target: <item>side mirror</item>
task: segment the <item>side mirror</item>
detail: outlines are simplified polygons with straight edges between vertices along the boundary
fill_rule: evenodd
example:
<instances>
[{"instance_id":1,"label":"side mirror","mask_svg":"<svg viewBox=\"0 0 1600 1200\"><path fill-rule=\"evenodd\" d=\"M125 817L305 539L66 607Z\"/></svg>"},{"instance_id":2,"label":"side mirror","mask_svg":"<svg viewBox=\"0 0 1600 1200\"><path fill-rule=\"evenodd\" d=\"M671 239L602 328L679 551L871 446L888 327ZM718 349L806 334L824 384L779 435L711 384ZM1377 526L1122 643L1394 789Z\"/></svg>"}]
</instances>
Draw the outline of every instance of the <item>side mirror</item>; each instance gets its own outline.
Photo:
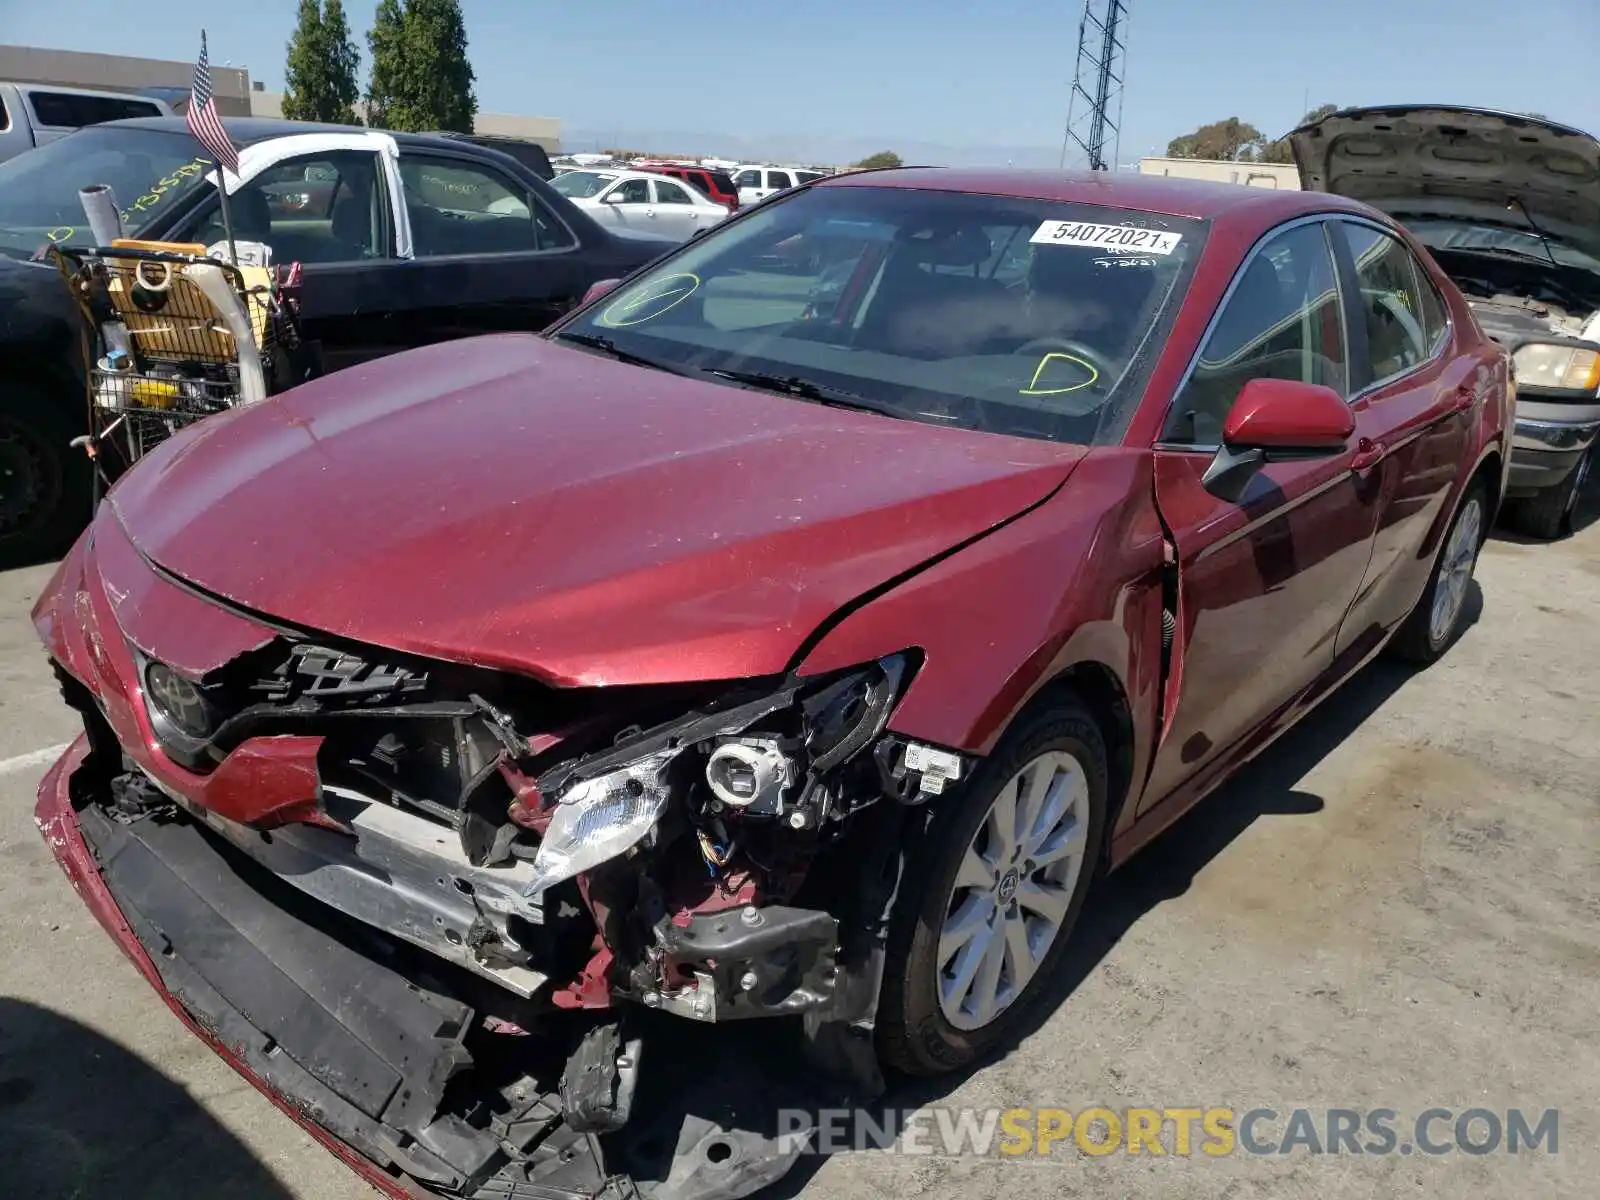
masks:
<instances>
[{"instance_id":1,"label":"side mirror","mask_svg":"<svg viewBox=\"0 0 1600 1200\"><path fill-rule=\"evenodd\" d=\"M605 204L621 204L625 202L625 194L619 189L606 194L600 201Z\"/></svg>"},{"instance_id":2,"label":"side mirror","mask_svg":"<svg viewBox=\"0 0 1600 1200\"><path fill-rule=\"evenodd\" d=\"M1330 387L1287 380L1260 378L1249 381L1242 389L1226 419L1222 436L1223 443L1202 479L1203 487L1220 498L1236 504L1254 475L1267 463L1334 457L1344 452L1354 431L1354 417L1346 400Z\"/></svg>"},{"instance_id":3,"label":"side mirror","mask_svg":"<svg viewBox=\"0 0 1600 1200\"><path fill-rule=\"evenodd\" d=\"M599 299L617 287L621 280L613 278L601 280L591 284L582 298L581 305L586 305Z\"/></svg>"}]
</instances>

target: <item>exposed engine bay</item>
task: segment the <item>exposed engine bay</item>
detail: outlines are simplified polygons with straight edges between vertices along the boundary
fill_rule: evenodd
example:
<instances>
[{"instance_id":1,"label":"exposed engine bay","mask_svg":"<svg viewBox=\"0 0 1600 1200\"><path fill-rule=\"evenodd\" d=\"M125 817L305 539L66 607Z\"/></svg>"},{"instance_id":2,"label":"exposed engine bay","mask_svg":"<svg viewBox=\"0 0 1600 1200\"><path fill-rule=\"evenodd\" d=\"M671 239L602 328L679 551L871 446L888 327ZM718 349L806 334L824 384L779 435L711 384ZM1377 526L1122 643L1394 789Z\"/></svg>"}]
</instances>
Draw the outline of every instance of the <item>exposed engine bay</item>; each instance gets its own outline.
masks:
<instances>
[{"instance_id":1,"label":"exposed engine bay","mask_svg":"<svg viewBox=\"0 0 1600 1200\"><path fill-rule=\"evenodd\" d=\"M368 1156L446 1196L571 1197L628 1193L598 1143L583 1151L594 1163L572 1176L574 1146L627 1125L645 1051L640 1022L713 1024L787 1016L820 1080L860 1097L882 1089L871 1038L887 919L919 805L965 773L962 756L884 732L894 706L920 663L909 651L830 676L773 678L714 685L557 690L520 676L281 636L194 683L162 663L136 654L149 723L167 757L199 777L218 777L262 746L303 760L304 772L259 773L249 814L211 809L127 759L89 690L62 673L67 699L84 714L93 751L72 782L99 820L82 824L113 887L112 862L141 862L139 878L173 871L189 886L128 883L118 902L152 920L138 935L165 956L164 981L209 1028L237 1025L233 1045L280 1044L301 1071L287 1093L336 1117L328 1126ZM732 1200L782 1175L791 1156L723 1110L675 1132L654 1191L663 1200ZM290 997L272 1005L207 973L178 979L190 945L222 945L195 932L219 920L247 936L231 953L250 959L261 931L301 921L313 932L280 930L266 959L296 982L295 963L315 961ZM233 873L258 882L213 899L192 882ZM342 996L394 994L353 1022ZM761 1082L748 1110L772 1119L771 1083ZM310 1039L274 1028L288 1015L318 1027ZM202 896L195 913L172 911L173 894ZM387 1044L408 1045L419 1060L384 1057ZM232 964L224 978L249 979L258 966ZM362 1106L367 1092L406 1097ZM697 1094L676 1080L674 1099Z\"/></svg>"},{"instance_id":2,"label":"exposed engine bay","mask_svg":"<svg viewBox=\"0 0 1600 1200\"><path fill-rule=\"evenodd\" d=\"M1487 334L1512 348L1524 341L1555 335L1566 338L1582 338L1600 310L1600 276L1577 267L1456 250L1433 248L1434 257L1467 298Z\"/></svg>"}]
</instances>

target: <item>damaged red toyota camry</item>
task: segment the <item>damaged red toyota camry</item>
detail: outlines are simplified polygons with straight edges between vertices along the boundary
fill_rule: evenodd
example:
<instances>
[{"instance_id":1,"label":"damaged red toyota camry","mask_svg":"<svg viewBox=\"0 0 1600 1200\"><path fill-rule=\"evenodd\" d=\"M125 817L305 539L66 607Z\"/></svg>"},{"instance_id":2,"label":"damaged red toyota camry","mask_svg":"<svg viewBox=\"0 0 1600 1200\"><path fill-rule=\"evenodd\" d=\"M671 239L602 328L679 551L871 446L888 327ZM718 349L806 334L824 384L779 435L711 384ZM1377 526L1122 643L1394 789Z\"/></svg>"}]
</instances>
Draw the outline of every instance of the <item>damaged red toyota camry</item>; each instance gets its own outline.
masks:
<instances>
[{"instance_id":1,"label":"damaged red toyota camry","mask_svg":"<svg viewBox=\"0 0 1600 1200\"><path fill-rule=\"evenodd\" d=\"M834 177L749 211L605 293L545 333L459 340L353 368L181 432L120 481L38 602L34 619L86 731L41 784L37 821L86 902L175 1012L299 1122L392 1195L542 1198L645 1195L684 1200L742 1196L782 1174L796 1149L706 1103L645 1152L646 1091L663 1041L783 1028L833 1076L870 1087L880 1065L920 1075L956 1070L1020 1036L1104 870L1120 863L1386 647L1425 663L1444 653L1467 619L1472 570L1506 482L1508 362L1428 255L1387 216L1339 197L1101 176L907 169ZM679 1072L667 1091L715 1096L721 1077Z\"/></svg>"}]
</instances>

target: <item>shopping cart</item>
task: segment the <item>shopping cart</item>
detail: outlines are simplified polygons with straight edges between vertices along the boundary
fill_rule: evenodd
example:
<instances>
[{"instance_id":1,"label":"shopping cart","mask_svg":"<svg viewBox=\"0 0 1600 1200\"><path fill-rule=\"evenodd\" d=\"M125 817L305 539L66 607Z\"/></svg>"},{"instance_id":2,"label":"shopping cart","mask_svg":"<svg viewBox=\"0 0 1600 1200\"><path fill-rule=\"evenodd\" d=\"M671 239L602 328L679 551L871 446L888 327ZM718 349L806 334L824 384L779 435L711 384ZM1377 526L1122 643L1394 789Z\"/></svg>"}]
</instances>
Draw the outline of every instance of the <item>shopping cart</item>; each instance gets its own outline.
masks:
<instances>
[{"instance_id":1,"label":"shopping cart","mask_svg":"<svg viewBox=\"0 0 1600 1200\"><path fill-rule=\"evenodd\" d=\"M83 316L83 351L88 397L88 429L77 442L96 463L96 493L159 443L186 425L246 402L262 399L291 373L285 369L299 343L290 288L269 267L239 266L207 257L204 246L119 240L104 248L55 247L53 255Z\"/></svg>"}]
</instances>

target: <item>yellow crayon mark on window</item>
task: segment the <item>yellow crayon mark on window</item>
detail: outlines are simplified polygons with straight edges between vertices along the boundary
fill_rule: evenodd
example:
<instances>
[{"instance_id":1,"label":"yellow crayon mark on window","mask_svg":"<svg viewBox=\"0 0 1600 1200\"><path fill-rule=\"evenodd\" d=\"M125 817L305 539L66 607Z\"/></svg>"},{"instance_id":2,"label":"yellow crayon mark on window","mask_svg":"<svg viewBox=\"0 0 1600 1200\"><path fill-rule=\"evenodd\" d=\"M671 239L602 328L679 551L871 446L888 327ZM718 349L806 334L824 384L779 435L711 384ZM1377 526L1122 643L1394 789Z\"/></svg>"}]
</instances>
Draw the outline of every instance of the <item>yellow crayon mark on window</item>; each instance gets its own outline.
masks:
<instances>
[{"instance_id":1,"label":"yellow crayon mark on window","mask_svg":"<svg viewBox=\"0 0 1600 1200\"><path fill-rule=\"evenodd\" d=\"M1041 358L1028 385L1018 391L1022 395L1044 396L1068 394L1091 386L1099 379L1100 373L1094 365L1085 359L1078 356L1062 352L1049 352ZM1049 365L1058 360L1080 366L1089 372L1089 378L1065 387L1041 388L1039 384Z\"/></svg>"}]
</instances>

